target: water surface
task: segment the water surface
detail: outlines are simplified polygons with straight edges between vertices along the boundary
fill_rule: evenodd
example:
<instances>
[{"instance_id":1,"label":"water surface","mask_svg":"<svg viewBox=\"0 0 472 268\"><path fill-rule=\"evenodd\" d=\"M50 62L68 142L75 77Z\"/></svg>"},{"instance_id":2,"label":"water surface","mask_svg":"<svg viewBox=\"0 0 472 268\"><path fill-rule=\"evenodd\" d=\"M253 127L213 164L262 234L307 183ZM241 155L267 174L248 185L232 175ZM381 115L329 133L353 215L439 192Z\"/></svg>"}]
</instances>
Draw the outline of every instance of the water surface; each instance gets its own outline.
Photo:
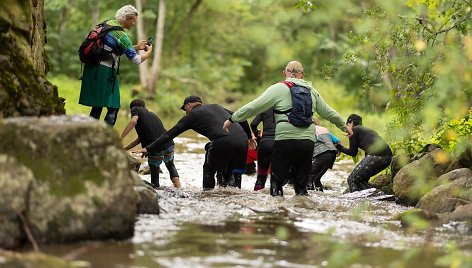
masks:
<instances>
[{"instance_id":1,"label":"water surface","mask_svg":"<svg viewBox=\"0 0 472 268\"><path fill-rule=\"evenodd\" d=\"M174 190L165 167L160 179L159 202L163 212L159 215L140 215L136 223L134 238L124 241L95 242L49 247L44 250L54 254L86 261L93 267L194 267L412 267L436 267L438 258L445 255L448 241L452 241L458 245L462 253L470 254L472 250L472 233L460 223L452 223L424 231L411 231L401 228L399 221L393 220L393 216L408 209L393 202L342 194L346 187L346 178L354 166L352 161L337 162L332 170L328 171L321 180L328 190L324 192L309 191L310 196L295 196L291 185L285 185L283 198L270 196L267 188L257 192L252 191L256 176L243 176L242 189L220 188L209 191L202 191L203 146L207 141L204 137L176 139L176 166L179 172L183 190ZM145 180L150 180L150 175L140 175Z\"/></svg>"}]
</instances>

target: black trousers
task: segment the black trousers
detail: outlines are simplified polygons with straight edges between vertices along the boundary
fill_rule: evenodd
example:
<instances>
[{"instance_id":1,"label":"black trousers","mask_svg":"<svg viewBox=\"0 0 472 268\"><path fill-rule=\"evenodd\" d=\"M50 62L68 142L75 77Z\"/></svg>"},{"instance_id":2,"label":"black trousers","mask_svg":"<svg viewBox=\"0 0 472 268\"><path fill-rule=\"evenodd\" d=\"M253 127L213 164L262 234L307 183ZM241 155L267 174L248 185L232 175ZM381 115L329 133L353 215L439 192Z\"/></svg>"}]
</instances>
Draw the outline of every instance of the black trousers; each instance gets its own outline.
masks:
<instances>
[{"instance_id":1,"label":"black trousers","mask_svg":"<svg viewBox=\"0 0 472 268\"><path fill-rule=\"evenodd\" d=\"M327 151L313 157L312 164L311 173L310 171L309 178L308 189L311 190L317 189L322 191L323 187L321 181L321 177L325 174L328 169L332 168L335 161L337 152L335 151Z\"/></svg>"},{"instance_id":2,"label":"black trousers","mask_svg":"<svg viewBox=\"0 0 472 268\"><path fill-rule=\"evenodd\" d=\"M269 169L271 164L271 160L273 148L275 140L272 138L262 138L258 145L258 149L257 172L257 180L256 184L258 184L262 186L264 186L268 176Z\"/></svg>"},{"instance_id":3,"label":"black trousers","mask_svg":"<svg viewBox=\"0 0 472 268\"><path fill-rule=\"evenodd\" d=\"M392 160L392 156L382 156L366 155L356 166L352 172L347 179L349 187L349 192L359 191L373 187L368 183L370 177L371 177L377 174L389 166Z\"/></svg>"},{"instance_id":4,"label":"black trousers","mask_svg":"<svg viewBox=\"0 0 472 268\"><path fill-rule=\"evenodd\" d=\"M218 138L206 144L205 148L206 152L205 157L205 162L203 168L203 189L213 189L215 186L215 174L219 175L222 187L227 185L241 188L241 178L245 171L248 145L248 140L245 134L240 136L227 136Z\"/></svg>"},{"instance_id":5,"label":"black trousers","mask_svg":"<svg viewBox=\"0 0 472 268\"><path fill-rule=\"evenodd\" d=\"M119 109L120 108L107 108L107 112L105 116L104 121L112 127L114 127L114 126L116 122ZM90 114L90 116L98 120L99 120L103 109L103 107L92 107Z\"/></svg>"},{"instance_id":6,"label":"black trousers","mask_svg":"<svg viewBox=\"0 0 472 268\"><path fill-rule=\"evenodd\" d=\"M291 140L275 140L273 148L271 170L272 168L271 181L271 195L276 196L282 196L283 192L282 188L284 184L291 177L296 195L307 195L307 185L309 173L311 169L311 162L314 146L314 141L310 140L297 140L293 139Z\"/></svg>"}]
</instances>

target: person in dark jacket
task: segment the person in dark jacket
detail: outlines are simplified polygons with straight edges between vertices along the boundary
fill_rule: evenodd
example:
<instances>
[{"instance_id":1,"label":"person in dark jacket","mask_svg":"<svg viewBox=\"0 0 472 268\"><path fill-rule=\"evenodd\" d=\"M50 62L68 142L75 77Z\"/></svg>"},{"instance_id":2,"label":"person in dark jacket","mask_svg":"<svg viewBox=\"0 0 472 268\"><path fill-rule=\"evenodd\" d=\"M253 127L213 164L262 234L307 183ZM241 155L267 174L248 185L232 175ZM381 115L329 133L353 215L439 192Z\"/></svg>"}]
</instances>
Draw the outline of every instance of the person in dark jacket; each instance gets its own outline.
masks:
<instances>
[{"instance_id":1,"label":"person in dark jacket","mask_svg":"<svg viewBox=\"0 0 472 268\"><path fill-rule=\"evenodd\" d=\"M379 173L390 165L392 158L392 151L386 142L373 130L366 127L362 126L362 117L356 114L351 114L348 118L346 123L348 131L348 133L352 133L349 139L350 144L348 149L340 144L337 144L336 148L341 152L354 157L358 154L358 150L359 148L365 151L365 156L356 166L348 178L349 191L352 192L367 189L372 187L368 182L371 177Z\"/></svg>"},{"instance_id":2,"label":"person in dark jacket","mask_svg":"<svg viewBox=\"0 0 472 268\"><path fill-rule=\"evenodd\" d=\"M158 116L145 108L145 101L141 99L135 99L130 103L131 119L123 131L121 137L122 141L134 127L139 137L123 148L126 150L132 149L140 143L143 148L147 146L162 135L166 130L162 122ZM159 181L159 173L160 165L164 162L169 172L172 183L176 188L180 188L180 184L179 175L174 164L174 144L173 139L159 146L153 153L148 154L148 161L151 174L151 183L157 188L160 186Z\"/></svg>"},{"instance_id":3,"label":"person in dark jacket","mask_svg":"<svg viewBox=\"0 0 472 268\"><path fill-rule=\"evenodd\" d=\"M272 150L275 140L275 128L276 124L274 116L274 109L270 107L267 111L257 114L251 123L251 128L254 133L258 133L258 126L262 121L263 127L262 133L259 143L258 141L257 160L257 177L254 188L254 192L265 188L265 185L270 169Z\"/></svg>"},{"instance_id":4,"label":"person in dark jacket","mask_svg":"<svg viewBox=\"0 0 472 268\"><path fill-rule=\"evenodd\" d=\"M323 186L321 182L321 177L325 174L327 170L332 168L337 156L338 152L336 145L339 141L327 128L320 126L320 122L318 118L314 118L315 129L316 135L315 145L313 153L312 164L312 169L309 175L309 181L306 189L310 190L323 191Z\"/></svg>"},{"instance_id":5,"label":"person in dark jacket","mask_svg":"<svg viewBox=\"0 0 472 268\"><path fill-rule=\"evenodd\" d=\"M144 148L134 151L137 153L142 153L146 154L154 152L162 145L176 137L187 130L191 129L208 138L211 142L206 145L206 153L205 162L203 166L203 189L206 190L215 188L215 173L221 174L223 180L222 185L226 185L241 188L241 177L245 170L246 157L248 145L248 139L251 146L255 148L255 141L253 137L247 121L237 124L237 126L228 133L221 128L225 120L229 117L232 112L217 104L208 104L204 105L200 97L196 96L190 96L184 99L181 109L185 111L186 115L179 120L176 125L163 134L153 142Z\"/></svg>"}]
</instances>

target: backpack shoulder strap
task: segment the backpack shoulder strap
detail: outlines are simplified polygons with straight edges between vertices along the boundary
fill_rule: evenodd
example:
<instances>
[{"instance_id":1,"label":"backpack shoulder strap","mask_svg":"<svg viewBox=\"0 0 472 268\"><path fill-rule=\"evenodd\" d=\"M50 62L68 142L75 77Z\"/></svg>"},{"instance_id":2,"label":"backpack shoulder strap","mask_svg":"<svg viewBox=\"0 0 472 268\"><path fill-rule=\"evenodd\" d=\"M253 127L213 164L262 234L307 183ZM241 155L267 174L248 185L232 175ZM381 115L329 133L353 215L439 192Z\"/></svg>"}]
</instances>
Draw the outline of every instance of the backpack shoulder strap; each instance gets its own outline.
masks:
<instances>
[{"instance_id":1,"label":"backpack shoulder strap","mask_svg":"<svg viewBox=\"0 0 472 268\"><path fill-rule=\"evenodd\" d=\"M279 82L282 83L286 85L290 88L292 88L295 84L292 82L284 80L284 81Z\"/></svg>"},{"instance_id":2,"label":"backpack shoulder strap","mask_svg":"<svg viewBox=\"0 0 472 268\"><path fill-rule=\"evenodd\" d=\"M287 81L285 80L278 83L282 83L288 86L290 90L295 84L293 82ZM292 109L291 108L285 111L281 111L274 109L274 113L277 114L285 114L289 113ZM281 122L280 120L279 122Z\"/></svg>"},{"instance_id":3,"label":"backpack shoulder strap","mask_svg":"<svg viewBox=\"0 0 472 268\"><path fill-rule=\"evenodd\" d=\"M113 26L106 23L110 20L105 20L97 25L98 27L102 27L104 29L100 32L104 34L109 31L117 30L124 31L124 29L120 26Z\"/></svg>"}]
</instances>

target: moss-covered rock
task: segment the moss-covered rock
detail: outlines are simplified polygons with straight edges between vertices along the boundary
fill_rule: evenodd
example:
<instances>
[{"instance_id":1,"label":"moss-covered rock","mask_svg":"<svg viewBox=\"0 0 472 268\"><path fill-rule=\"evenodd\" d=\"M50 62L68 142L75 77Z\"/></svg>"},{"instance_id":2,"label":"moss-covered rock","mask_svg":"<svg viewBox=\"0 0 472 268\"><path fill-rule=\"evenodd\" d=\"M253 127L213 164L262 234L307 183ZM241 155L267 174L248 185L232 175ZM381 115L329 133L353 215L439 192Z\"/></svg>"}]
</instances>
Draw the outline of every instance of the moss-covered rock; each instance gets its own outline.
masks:
<instances>
[{"instance_id":1,"label":"moss-covered rock","mask_svg":"<svg viewBox=\"0 0 472 268\"><path fill-rule=\"evenodd\" d=\"M70 262L63 259L39 253L20 253L8 251L0 250L0 266L3 268L28 268L32 267L37 268L79 268L90 267L87 263L80 261L74 261Z\"/></svg>"},{"instance_id":2,"label":"moss-covered rock","mask_svg":"<svg viewBox=\"0 0 472 268\"><path fill-rule=\"evenodd\" d=\"M433 189L420 199L416 207L430 212L439 213L452 212L459 206L472 203L472 169L464 168L452 171L441 176L438 180L445 183L445 184L438 186Z\"/></svg>"},{"instance_id":3,"label":"moss-covered rock","mask_svg":"<svg viewBox=\"0 0 472 268\"><path fill-rule=\"evenodd\" d=\"M422 196L438 185L437 184L436 179L441 175L450 171L453 170L457 161L454 157L443 150L438 148L434 149L435 150L425 152L422 157L404 166L393 178L393 190L398 202L413 206L415 206Z\"/></svg>"},{"instance_id":4,"label":"moss-covered rock","mask_svg":"<svg viewBox=\"0 0 472 268\"><path fill-rule=\"evenodd\" d=\"M382 190L385 194L389 194L389 195L393 194L393 188L392 190L393 184L393 180L391 174L381 174L371 179L370 178L369 182L371 185L378 189Z\"/></svg>"},{"instance_id":5,"label":"moss-covered rock","mask_svg":"<svg viewBox=\"0 0 472 268\"><path fill-rule=\"evenodd\" d=\"M0 118L27 115L33 115L37 116L44 115L65 114L63 101L58 96L57 88L46 80L47 62L44 49L45 39L45 30L43 12L44 1L40 0L34 1L19 1L5 0L0 2L0 47L3 47L0 51Z\"/></svg>"},{"instance_id":6,"label":"moss-covered rock","mask_svg":"<svg viewBox=\"0 0 472 268\"><path fill-rule=\"evenodd\" d=\"M57 116L46 118L27 117L7 119L0 122L0 150L31 170L34 177L33 187L29 190L25 215L34 238L39 242L69 242L81 240L112 238L118 239L132 236L133 232L138 200L138 196L133 189L133 178L128 166L127 153L122 149L120 140L116 132L102 122L86 117Z\"/></svg>"},{"instance_id":7,"label":"moss-covered rock","mask_svg":"<svg viewBox=\"0 0 472 268\"><path fill-rule=\"evenodd\" d=\"M23 230L23 225L21 219L26 214L27 206L28 194L34 180L33 174L30 169L21 164L18 163L15 159L4 154L0 154L0 248L15 248L21 245L25 238L25 234Z\"/></svg>"}]
</instances>

